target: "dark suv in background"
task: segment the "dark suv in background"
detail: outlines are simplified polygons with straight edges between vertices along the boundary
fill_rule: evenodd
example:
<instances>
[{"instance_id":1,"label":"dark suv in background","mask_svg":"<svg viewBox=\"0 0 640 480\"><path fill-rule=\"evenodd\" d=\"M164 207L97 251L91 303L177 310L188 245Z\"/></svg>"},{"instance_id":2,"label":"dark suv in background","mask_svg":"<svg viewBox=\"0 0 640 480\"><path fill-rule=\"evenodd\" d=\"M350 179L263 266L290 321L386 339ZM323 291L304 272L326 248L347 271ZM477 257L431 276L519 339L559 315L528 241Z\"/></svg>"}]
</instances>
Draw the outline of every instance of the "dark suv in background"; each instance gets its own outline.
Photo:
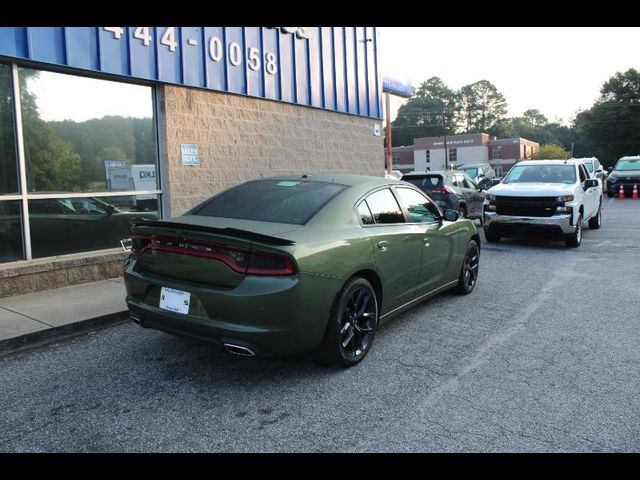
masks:
<instances>
[{"instance_id":1,"label":"dark suv in background","mask_svg":"<svg viewBox=\"0 0 640 480\"><path fill-rule=\"evenodd\" d=\"M457 210L463 218L477 218L482 219L486 187L477 184L462 171L430 171L428 172L411 172L403 175L402 180L417 186L430 197L443 209L450 209Z\"/></svg>"},{"instance_id":2,"label":"dark suv in background","mask_svg":"<svg viewBox=\"0 0 640 480\"><path fill-rule=\"evenodd\" d=\"M466 173L477 185L486 186L487 189L495 185L500 182L500 178L496 174L494 169L488 164L471 164L467 165L458 166L457 170Z\"/></svg>"},{"instance_id":3,"label":"dark suv in background","mask_svg":"<svg viewBox=\"0 0 640 480\"><path fill-rule=\"evenodd\" d=\"M616 164L610 172L608 179L608 185L607 194L609 198L619 194L621 185L626 196L632 195L633 187L636 183L640 190L640 156L624 156L618 160Z\"/></svg>"}]
</instances>

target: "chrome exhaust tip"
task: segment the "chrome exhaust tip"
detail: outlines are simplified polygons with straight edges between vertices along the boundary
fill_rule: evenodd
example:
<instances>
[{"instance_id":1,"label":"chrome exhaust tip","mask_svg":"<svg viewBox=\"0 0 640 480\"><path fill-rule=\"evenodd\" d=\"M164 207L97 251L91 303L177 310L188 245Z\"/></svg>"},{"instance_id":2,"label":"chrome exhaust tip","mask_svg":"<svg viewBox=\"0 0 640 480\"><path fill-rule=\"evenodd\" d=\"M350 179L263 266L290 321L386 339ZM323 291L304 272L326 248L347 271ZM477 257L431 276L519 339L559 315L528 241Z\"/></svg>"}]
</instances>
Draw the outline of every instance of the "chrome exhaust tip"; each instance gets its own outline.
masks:
<instances>
[{"instance_id":1,"label":"chrome exhaust tip","mask_svg":"<svg viewBox=\"0 0 640 480\"><path fill-rule=\"evenodd\" d=\"M236 355L249 356L255 356L255 353L250 349L246 347L227 343L222 344L228 352Z\"/></svg>"}]
</instances>

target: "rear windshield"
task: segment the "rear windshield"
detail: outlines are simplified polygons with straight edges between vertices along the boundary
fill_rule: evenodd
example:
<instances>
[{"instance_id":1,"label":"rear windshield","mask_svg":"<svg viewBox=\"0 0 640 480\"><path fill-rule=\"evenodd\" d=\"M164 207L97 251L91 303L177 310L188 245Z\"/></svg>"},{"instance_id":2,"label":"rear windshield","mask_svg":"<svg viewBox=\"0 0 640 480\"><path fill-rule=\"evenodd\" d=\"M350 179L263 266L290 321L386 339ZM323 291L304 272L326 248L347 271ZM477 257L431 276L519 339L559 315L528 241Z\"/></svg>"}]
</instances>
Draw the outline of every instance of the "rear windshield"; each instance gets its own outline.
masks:
<instances>
[{"instance_id":1,"label":"rear windshield","mask_svg":"<svg viewBox=\"0 0 640 480\"><path fill-rule=\"evenodd\" d=\"M619 160L615 166L615 170L621 170L625 171L630 170L640 170L640 159L634 159L632 160Z\"/></svg>"},{"instance_id":2,"label":"rear windshield","mask_svg":"<svg viewBox=\"0 0 640 480\"><path fill-rule=\"evenodd\" d=\"M516 165L511 169L503 181L503 183L525 183L529 182L538 183L559 183L572 184L576 182L576 174L574 165L539 165Z\"/></svg>"},{"instance_id":3,"label":"rear windshield","mask_svg":"<svg viewBox=\"0 0 640 480\"><path fill-rule=\"evenodd\" d=\"M458 169L464 171L469 177L474 178L478 175L478 169L477 167L473 167L473 168L462 169Z\"/></svg>"},{"instance_id":4,"label":"rear windshield","mask_svg":"<svg viewBox=\"0 0 640 480\"><path fill-rule=\"evenodd\" d=\"M408 182L423 190L430 190L434 188L443 188L443 177L439 175L422 175L418 176L403 176L401 179Z\"/></svg>"},{"instance_id":5,"label":"rear windshield","mask_svg":"<svg viewBox=\"0 0 640 480\"><path fill-rule=\"evenodd\" d=\"M195 215L250 220L278 223L305 224L328 202L348 187L340 184L310 181L268 180L257 180L248 182L223 192L195 208L186 214Z\"/></svg>"}]
</instances>

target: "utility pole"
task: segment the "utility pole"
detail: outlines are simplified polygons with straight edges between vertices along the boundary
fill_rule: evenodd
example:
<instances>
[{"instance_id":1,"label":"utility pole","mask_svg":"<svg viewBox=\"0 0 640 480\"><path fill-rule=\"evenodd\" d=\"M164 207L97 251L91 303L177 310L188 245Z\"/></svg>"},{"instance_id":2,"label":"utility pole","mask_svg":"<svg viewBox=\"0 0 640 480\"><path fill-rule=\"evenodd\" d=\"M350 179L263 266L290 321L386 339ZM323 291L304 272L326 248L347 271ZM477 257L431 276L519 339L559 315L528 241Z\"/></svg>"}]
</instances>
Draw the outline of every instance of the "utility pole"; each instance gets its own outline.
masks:
<instances>
[{"instance_id":1,"label":"utility pole","mask_svg":"<svg viewBox=\"0 0 640 480\"><path fill-rule=\"evenodd\" d=\"M390 97L389 92L385 92L386 112L386 161L385 163L387 172L391 175L392 167L392 160L393 156L392 151L392 141L390 121Z\"/></svg>"},{"instance_id":2,"label":"utility pole","mask_svg":"<svg viewBox=\"0 0 640 480\"><path fill-rule=\"evenodd\" d=\"M574 142L572 142L571 145L571 157L574 158Z\"/></svg>"},{"instance_id":3,"label":"utility pole","mask_svg":"<svg viewBox=\"0 0 640 480\"><path fill-rule=\"evenodd\" d=\"M446 123L446 106L443 112L443 117L444 137L444 141L445 161L445 168L443 169L447 170L448 168L448 150L447 145L446 130L447 132Z\"/></svg>"}]
</instances>

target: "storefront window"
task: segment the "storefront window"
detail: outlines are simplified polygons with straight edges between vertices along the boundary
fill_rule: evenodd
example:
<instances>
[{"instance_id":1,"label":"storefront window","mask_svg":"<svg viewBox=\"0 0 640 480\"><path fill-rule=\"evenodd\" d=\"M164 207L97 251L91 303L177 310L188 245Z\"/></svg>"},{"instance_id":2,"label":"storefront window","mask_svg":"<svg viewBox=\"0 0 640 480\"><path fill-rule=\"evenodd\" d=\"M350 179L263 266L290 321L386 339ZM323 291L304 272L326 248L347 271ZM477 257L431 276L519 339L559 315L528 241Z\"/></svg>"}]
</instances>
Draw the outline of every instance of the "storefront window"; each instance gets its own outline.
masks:
<instances>
[{"instance_id":1,"label":"storefront window","mask_svg":"<svg viewBox=\"0 0 640 480\"><path fill-rule=\"evenodd\" d=\"M0 64L0 195L5 194L13 194L18 193L17 161L15 140L14 115L14 105L11 78L11 68L7 65Z\"/></svg>"},{"instance_id":2,"label":"storefront window","mask_svg":"<svg viewBox=\"0 0 640 480\"><path fill-rule=\"evenodd\" d=\"M130 238L130 221L135 218L158 219L158 195L141 195L110 197L86 197L33 199L29 200L29 217L31 233L32 252L34 258L119 247L121 239Z\"/></svg>"},{"instance_id":3,"label":"storefront window","mask_svg":"<svg viewBox=\"0 0 640 480\"><path fill-rule=\"evenodd\" d=\"M156 138L153 117L152 87L148 87L37 70L21 68L19 70L28 191L32 193L91 192L153 190L158 189Z\"/></svg>"},{"instance_id":4,"label":"storefront window","mask_svg":"<svg viewBox=\"0 0 640 480\"><path fill-rule=\"evenodd\" d=\"M0 201L0 262L5 262L19 260L23 259L23 250L22 231L20 201Z\"/></svg>"}]
</instances>

